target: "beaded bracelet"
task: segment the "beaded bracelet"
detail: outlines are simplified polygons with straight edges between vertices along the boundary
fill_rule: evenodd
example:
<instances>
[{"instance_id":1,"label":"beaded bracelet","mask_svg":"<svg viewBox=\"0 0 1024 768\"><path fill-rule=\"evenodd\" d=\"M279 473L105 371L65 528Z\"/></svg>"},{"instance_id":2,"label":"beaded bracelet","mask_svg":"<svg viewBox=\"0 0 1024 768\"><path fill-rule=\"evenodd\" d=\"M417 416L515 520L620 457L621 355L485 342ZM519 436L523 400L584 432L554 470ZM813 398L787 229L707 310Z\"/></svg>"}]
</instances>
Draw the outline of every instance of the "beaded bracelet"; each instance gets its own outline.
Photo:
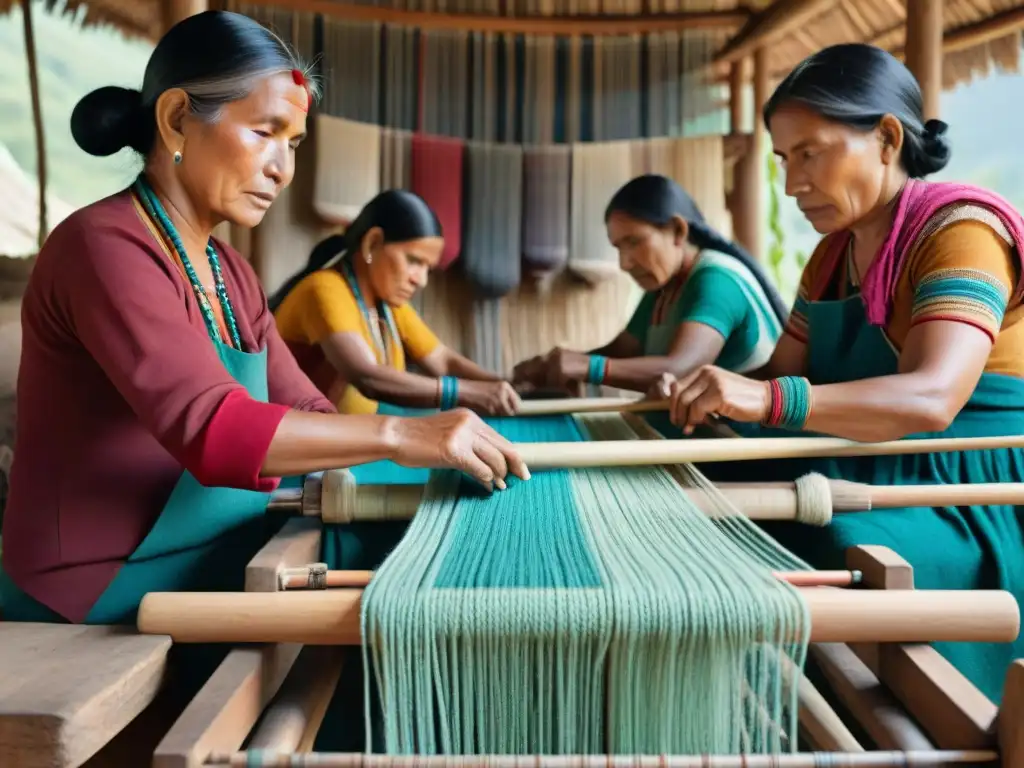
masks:
<instances>
[{"instance_id":1,"label":"beaded bracelet","mask_svg":"<svg viewBox=\"0 0 1024 768\"><path fill-rule=\"evenodd\" d=\"M797 431L803 429L811 410L811 384L806 378L789 376L769 380L770 396L769 411L764 422L765 426L776 427Z\"/></svg>"},{"instance_id":2,"label":"beaded bracelet","mask_svg":"<svg viewBox=\"0 0 1024 768\"><path fill-rule=\"evenodd\" d=\"M450 410L456 407L458 403L458 379L450 376L444 376L439 379L440 388L439 407L442 410Z\"/></svg>"},{"instance_id":3,"label":"beaded bracelet","mask_svg":"<svg viewBox=\"0 0 1024 768\"><path fill-rule=\"evenodd\" d=\"M599 385L603 384L607 371L608 365L608 361L607 357L599 355L590 355L589 360L587 379L587 383L594 385Z\"/></svg>"}]
</instances>

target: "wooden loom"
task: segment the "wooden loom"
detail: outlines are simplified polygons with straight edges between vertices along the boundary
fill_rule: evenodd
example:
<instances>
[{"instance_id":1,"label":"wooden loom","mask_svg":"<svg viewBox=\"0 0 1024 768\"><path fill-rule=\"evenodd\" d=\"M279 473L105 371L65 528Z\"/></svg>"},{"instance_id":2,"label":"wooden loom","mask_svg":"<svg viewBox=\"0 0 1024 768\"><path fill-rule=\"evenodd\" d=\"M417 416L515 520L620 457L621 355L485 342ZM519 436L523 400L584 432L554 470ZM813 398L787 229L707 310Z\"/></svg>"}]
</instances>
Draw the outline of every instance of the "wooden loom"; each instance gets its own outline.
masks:
<instances>
[{"instance_id":1,"label":"wooden loom","mask_svg":"<svg viewBox=\"0 0 1024 768\"><path fill-rule=\"evenodd\" d=\"M409 517L422 489L373 486L357 489L345 471L309 479L301 494L279 494L271 507L298 512L247 566L245 594L150 594L138 614L141 632L169 636L177 642L257 642L265 646L233 651L156 749L155 767L206 765L263 766L477 765L562 767L618 764L643 766L740 768L777 767L990 764L1024 766L1024 659L1009 669L1001 712L927 643L938 641L1007 642L1017 638L1020 612L1012 595L1000 592L914 592L912 568L896 554L883 547L857 547L847 553L848 574L858 574L863 589L804 588L803 593L813 615L811 652L842 705L879 751L867 751L809 681L791 669L799 689L801 734L814 752L779 756L679 756L642 758L568 757L414 757L308 754L340 675L343 645L360 645L359 616L360 588L332 589L326 573L314 576L318 589L287 593L294 577L307 582L320 550L319 510L329 508L349 519L366 519L360 508L377 508L369 517ZM909 504L1006 503L1022 499L1020 486L930 487L890 489L852 485L852 494L832 496L835 510ZM745 485L725 486L725 493L758 518L757 494L768 500L774 518L794 517L798 491L791 483L760 489ZM336 572L349 587L367 583L372 573ZM643 438L657 436L626 417Z\"/></svg>"}]
</instances>

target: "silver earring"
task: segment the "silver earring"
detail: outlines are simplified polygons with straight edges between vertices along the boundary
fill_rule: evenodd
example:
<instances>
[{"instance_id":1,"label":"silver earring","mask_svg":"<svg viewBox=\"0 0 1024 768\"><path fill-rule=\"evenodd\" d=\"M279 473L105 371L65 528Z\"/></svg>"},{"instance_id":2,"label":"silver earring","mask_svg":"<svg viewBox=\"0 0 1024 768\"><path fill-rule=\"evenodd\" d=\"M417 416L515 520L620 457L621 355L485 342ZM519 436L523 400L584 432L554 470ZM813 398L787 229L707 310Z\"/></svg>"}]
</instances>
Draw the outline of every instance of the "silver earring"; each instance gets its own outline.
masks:
<instances>
[{"instance_id":1,"label":"silver earring","mask_svg":"<svg viewBox=\"0 0 1024 768\"><path fill-rule=\"evenodd\" d=\"M173 161L176 165L181 163L182 159L182 154L180 150L174 152L173 157Z\"/></svg>"},{"instance_id":2,"label":"silver earring","mask_svg":"<svg viewBox=\"0 0 1024 768\"><path fill-rule=\"evenodd\" d=\"M372 253L368 252L365 256L365 261L368 265L372 263Z\"/></svg>"}]
</instances>

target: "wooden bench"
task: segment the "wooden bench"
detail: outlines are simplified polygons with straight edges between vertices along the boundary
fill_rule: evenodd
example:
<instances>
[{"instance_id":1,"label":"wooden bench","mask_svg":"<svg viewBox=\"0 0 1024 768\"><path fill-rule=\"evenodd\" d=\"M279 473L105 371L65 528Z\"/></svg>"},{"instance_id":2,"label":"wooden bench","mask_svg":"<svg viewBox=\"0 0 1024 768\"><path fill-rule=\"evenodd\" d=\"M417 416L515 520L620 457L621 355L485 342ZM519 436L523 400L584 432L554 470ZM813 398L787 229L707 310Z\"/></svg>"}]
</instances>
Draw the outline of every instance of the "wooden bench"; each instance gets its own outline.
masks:
<instances>
[{"instance_id":1,"label":"wooden bench","mask_svg":"<svg viewBox=\"0 0 1024 768\"><path fill-rule=\"evenodd\" d=\"M139 716L155 699L164 679L171 641L168 637L139 635L131 628L0 622L0 765L21 768L76 768L83 766Z\"/></svg>"}]
</instances>

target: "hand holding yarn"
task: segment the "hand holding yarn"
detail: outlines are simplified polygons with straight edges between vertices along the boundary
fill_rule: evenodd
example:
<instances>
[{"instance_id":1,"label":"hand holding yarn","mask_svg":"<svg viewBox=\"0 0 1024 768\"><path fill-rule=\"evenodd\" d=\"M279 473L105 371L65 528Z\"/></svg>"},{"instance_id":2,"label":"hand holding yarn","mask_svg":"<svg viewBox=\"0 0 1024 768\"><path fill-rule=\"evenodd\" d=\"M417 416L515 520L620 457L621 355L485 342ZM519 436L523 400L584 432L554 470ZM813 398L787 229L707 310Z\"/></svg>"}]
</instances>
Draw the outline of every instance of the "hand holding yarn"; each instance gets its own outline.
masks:
<instances>
[{"instance_id":1,"label":"hand holding yarn","mask_svg":"<svg viewBox=\"0 0 1024 768\"><path fill-rule=\"evenodd\" d=\"M476 412L494 416L513 416L519 411L521 400L515 388L508 381L468 381L462 380L461 389L463 401Z\"/></svg>"},{"instance_id":2,"label":"hand holding yarn","mask_svg":"<svg viewBox=\"0 0 1024 768\"><path fill-rule=\"evenodd\" d=\"M707 365L670 385L668 394L670 421L688 435L692 433L695 427L706 422L710 417L721 417L740 422L755 423L763 422L767 417L771 404L770 385L766 382L754 380L711 365Z\"/></svg>"},{"instance_id":3,"label":"hand holding yarn","mask_svg":"<svg viewBox=\"0 0 1024 768\"><path fill-rule=\"evenodd\" d=\"M490 490L494 487L505 488L505 479L510 473L524 480L530 477L527 467L513 445L470 410L459 408L420 418L398 418L394 420L395 463L408 467L448 469L458 469L473 477Z\"/></svg>"}]
</instances>

